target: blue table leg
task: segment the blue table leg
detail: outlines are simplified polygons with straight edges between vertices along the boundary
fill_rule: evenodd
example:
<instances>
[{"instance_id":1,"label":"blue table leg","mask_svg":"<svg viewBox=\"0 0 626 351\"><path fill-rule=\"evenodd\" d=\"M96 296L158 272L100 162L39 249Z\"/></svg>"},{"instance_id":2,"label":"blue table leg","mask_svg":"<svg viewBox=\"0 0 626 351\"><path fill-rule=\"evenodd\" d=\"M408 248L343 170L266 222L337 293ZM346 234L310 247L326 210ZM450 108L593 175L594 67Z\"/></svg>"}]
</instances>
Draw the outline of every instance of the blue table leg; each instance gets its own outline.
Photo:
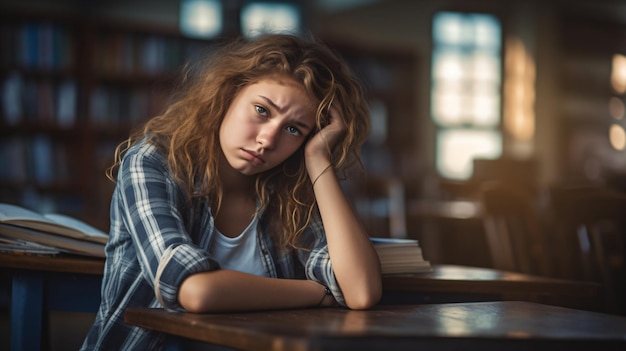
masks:
<instances>
[{"instance_id":1,"label":"blue table leg","mask_svg":"<svg viewBox=\"0 0 626 351\"><path fill-rule=\"evenodd\" d=\"M41 344L43 295L44 278L39 272L15 272L12 283L11 312L11 351L18 351L41 350Z\"/></svg>"}]
</instances>

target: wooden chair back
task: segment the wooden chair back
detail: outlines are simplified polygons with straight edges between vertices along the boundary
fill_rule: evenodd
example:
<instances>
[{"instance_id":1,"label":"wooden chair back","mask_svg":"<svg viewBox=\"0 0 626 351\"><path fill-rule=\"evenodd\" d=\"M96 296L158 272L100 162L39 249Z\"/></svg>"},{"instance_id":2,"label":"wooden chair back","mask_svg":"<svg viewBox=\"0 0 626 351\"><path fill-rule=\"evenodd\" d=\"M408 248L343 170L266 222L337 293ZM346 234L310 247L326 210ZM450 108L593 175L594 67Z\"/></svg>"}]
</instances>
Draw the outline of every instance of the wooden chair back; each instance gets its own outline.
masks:
<instances>
[{"instance_id":1,"label":"wooden chair back","mask_svg":"<svg viewBox=\"0 0 626 351\"><path fill-rule=\"evenodd\" d=\"M581 187L555 189L551 190L551 203L556 233L562 245L564 255L561 256L561 267L570 268L565 277L585 280L596 281L602 284L606 312L626 314L626 268L625 264L626 242L626 195L603 188ZM574 245L573 253L567 254L567 250Z\"/></svg>"},{"instance_id":2,"label":"wooden chair back","mask_svg":"<svg viewBox=\"0 0 626 351\"><path fill-rule=\"evenodd\" d=\"M405 238L407 237L406 197L404 184L399 178L392 176L368 176L361 179L353 191L351 197L358 215L370 235L382 237Z\"/></svg>"},{"instance_id":3,"label":"wooden chair back","mask_svg":"<svg viewBox=\"0 0 626 351\"><path fill-rule=\"evenodd\" d=\"M484 227L487 243L492 257L493 267L497 269L539 275L551 275L551 267L542 236L532 193L526 187L518 187L512 184L498 181L491 181L481 184L481 200L483 208Z\"/></svg>"}]
</instances>

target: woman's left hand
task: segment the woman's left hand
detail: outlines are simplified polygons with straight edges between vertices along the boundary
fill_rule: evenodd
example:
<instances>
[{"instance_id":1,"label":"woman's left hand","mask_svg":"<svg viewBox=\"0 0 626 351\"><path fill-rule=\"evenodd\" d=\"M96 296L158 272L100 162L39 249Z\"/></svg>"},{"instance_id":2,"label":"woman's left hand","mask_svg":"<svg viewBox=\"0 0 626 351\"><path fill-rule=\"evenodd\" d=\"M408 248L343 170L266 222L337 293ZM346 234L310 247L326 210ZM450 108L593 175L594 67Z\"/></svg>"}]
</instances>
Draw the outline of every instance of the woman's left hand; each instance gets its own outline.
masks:
<instances>
[{"instance_id":1,"label":"woman's left hand","mask_svg":"<svg viewBox=\"0 0 626 351\"><path fill-rule=\"evenodd\" d=\"M325 161L326 166L330 162L332 149L340 140L342 135L344 135L347 127L337 108L331 107L330 112L330 123L314 135L307 143L305 147L305 157L308 169L310 169L313 163L318 164L318 161Z\"/></svg>"}]
</instances>

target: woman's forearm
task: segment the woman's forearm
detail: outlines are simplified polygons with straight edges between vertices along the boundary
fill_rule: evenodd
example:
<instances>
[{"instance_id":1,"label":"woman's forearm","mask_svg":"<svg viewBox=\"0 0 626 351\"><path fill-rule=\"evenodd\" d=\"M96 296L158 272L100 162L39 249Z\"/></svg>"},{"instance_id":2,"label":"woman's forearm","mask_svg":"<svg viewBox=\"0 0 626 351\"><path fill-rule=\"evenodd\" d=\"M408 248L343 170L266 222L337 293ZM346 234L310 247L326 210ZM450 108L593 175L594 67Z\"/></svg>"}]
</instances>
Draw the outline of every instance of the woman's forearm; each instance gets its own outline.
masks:
<instances>
[{"instance_id":1,"label":"woman's forearm","mask_svg":"<svg viewBox=\"0 0 626 351\"><path fill-rule=\"evenodd\" d=\"M371 307L379 301L382 294L380 263L367 234L355 214L345 195L335 174L331 169L317 177L314 186L315 195L322 219L325 231L334 272L345 299L347 306L354 309L362 309Z\"/></svg>"},{"instance_id":2,"label":"woman's forearm","mask_svg":"<svg viewBox=\"0 0 626 351\"><path fill-rule=\"evenodd\" d=\"M297 280L262 277L231 270L218 270L216 271L193 274L183 281L180 288L178 298L180 303L187 311L199 313L237 311L242 311L297 308L318 306L324 296L325 287L318 283L310 280Z\"/></svg>"}]
</instances>

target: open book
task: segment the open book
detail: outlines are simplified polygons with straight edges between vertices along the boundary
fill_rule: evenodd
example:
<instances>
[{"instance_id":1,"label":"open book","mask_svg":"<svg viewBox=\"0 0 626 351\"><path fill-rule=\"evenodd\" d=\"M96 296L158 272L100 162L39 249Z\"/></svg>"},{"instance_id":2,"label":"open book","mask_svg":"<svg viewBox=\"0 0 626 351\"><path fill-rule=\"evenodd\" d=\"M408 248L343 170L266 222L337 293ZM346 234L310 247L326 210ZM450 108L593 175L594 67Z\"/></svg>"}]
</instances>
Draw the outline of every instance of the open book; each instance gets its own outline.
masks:
<instances>
[{"instance_id":1,"label":"open book","mask_svg":"<svg viewBox=\"0 0 626 351\"><path fill-rule=\"evenodd\" d=\"M75 218L60 214L41 214L16 205L0 203L0 235L61 249L69 252L91 256L104 257L104 246L108 239L108 235L100 230Z\"/></svg>"},{"instance_id":2,"label":"open book","mask_svg":"<svg viewBox=\"0 0 626 351\"><path fill-rule=\"evenodd\" d=\"M433 271L429 261L424 260L421 248L417 240L409 239L381 238L371 237L370 239L378 255L381 262L382 275L397 274L407 274L428 272Z\"/></svg>"}]
</instances>

